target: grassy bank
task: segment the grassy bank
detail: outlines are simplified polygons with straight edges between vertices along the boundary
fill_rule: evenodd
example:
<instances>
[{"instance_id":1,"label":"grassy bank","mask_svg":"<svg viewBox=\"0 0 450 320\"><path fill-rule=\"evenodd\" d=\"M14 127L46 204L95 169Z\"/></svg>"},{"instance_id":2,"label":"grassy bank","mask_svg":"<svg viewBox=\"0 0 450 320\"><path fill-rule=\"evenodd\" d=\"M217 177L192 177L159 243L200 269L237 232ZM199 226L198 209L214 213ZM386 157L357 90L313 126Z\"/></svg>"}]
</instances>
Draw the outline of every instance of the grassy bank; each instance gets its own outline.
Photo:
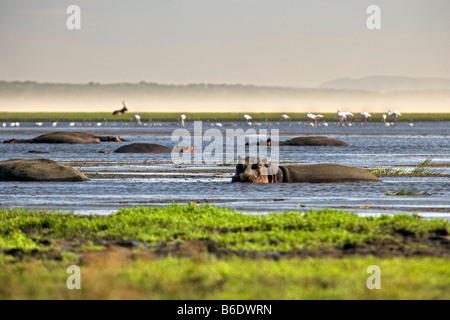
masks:
<instances>
[{"instance_id":1,"label":"grassy bank","mask_svg":"<svg viewBox=\"0 0 450 320\"><path fill-rule=\"evenodd\" d=\"M288 212L258 216L241 214L231 210L208 206L192 205L182 206L174 205L163 208L143 208L123 209L109 216L87 216L41 211L15 210L0 210L0 299L34 298L45 299L111 299L120 298L183 299L448 299L450 280L450 222L446 220L423 220L414 215L363 217L348 212L326 209L302 213ZM68 290L66 269L73 263L82 268L82 290ZM382 271L382 290L369 290L366 286L369 265L378 265Z\"/></svg>"},{"instance_id":2,"label":"grassy bank","mask_svg":"<svg viewBox=\"0 0 450 320\"><path fill-rule=\"evenodd\" d=\"M450 296L449 260L441 258L424 258L420 259L404 258L380 259L371 257L338 259L320 258L269 260L253 260L238 258L222 259L224 260L175 258L152 259L141 257L125 257L121 251L111 251L108 255L92 260L37 261L12 263L0 257L0 299L214 299L262 299L294 299L439 299L448 300ZM72 262L81 266L81 290L68 290L66 286L68 275L65 270ZM381 271L381 289L368 290L366 284L369 275L367 268L372 265L378 265Z\"/></svg>"},{"instance_id":3,"label":"grassy bank","mask_svg":"<svg viewBox=\"0 0 450 320\"><path fill-rule=\"evenodd\" d=\"M260 216L241 214L231 210L208 206L197 206L193 204L185 206L173 205L163 208L142 207L131 209L122 209L113 215L105 216L85 216L21 210L0 210L0 249L46 250L55 249L47 244L52 240L67 239L72 240L75 251L88 240L99 247L112 241L134 241L139 246L156 249L162 244L177 244L189 241L209 240L217 245L217 251L223 250L223 254L245 252L265 252L269 251L288 252L298 249L311 249L336 248L382 242L398 245L404 244L407 236L411 237L410 249L425 248L428 244L425 240L430 236L450 234L450 222L446 220L421 220L418 216L403 214L375 217L363 217L343 211L328 209L305 212L287 212Z\"/></svg>"},{"instance_id":4,"label":"grassy bank","mask_svg":"<svg viewBox=\"0 0 450 320\"><path fill-rule=\"evenodd\" d=\"M98 121L111 120L129 121L133 120L135 113L131 111L121 116L114 116L110 113L0 113L0 121L65 121ZM244 113L185 113L189 120L241 120ZM432 113L414 114L402 114L397 121L450 121L450 113L430 114ZM167 120L174 121L179 120L180 113L138 113L143 121L154 120ZM257 121L270 120L280 120L282 113L251 113L252 118ZM293 114L289 114L291 120L297 120L306 121L306 113L297 113ZM323 113L325 121L336 121L336 113ZM369 121L381 121L382 117L382 113L373 113ZM358 119L356 112L354 119Z\"/></svg>"}]
</instances>

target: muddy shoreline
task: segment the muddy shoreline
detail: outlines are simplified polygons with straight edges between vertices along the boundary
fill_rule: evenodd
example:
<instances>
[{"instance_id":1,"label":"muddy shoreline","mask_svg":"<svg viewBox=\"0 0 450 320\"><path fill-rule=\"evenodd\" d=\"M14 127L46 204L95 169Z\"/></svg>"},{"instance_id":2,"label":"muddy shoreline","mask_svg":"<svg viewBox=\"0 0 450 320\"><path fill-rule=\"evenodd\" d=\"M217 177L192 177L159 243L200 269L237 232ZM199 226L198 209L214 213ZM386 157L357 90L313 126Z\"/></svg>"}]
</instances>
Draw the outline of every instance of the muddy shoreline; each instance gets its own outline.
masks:
<instances>
[{"instance_id":1,"label":"muddy shoreline","mask_svg":"<svg viewBox=\"0 0 450 320\"><path fill-rule=\"evenodd\" d=\"M94 245L104 247L104 250L82 253L75 249L89 241L84 239L71 239L45 240L40 243L45 249L39 250L6 249L0 250L1 254L12 256L21 260L30 258L39 259L62 260L61 252L72 252L79 256L83 263L89 263L90 258L98 259L113 252L121 251L128 259L133 259L145 257L155 259L170 257L184 258L201 257L214 257L220 259L235 257L250 259L270 259L274 260L285 259L301 259L311 257L319 257L336 258L372 256L382 258L407 257L435 257L450 258L450 236L443 230L423 235L419 237L405 232L401 243L388 240L347 244L340 246L332 246L316 249L297 249L289 251L245 250L233 250L210 239L188 240L177 242L164 241L151 245L140 241L126 240L103 240L93 241Z\"/></svg>"}]
</instances>

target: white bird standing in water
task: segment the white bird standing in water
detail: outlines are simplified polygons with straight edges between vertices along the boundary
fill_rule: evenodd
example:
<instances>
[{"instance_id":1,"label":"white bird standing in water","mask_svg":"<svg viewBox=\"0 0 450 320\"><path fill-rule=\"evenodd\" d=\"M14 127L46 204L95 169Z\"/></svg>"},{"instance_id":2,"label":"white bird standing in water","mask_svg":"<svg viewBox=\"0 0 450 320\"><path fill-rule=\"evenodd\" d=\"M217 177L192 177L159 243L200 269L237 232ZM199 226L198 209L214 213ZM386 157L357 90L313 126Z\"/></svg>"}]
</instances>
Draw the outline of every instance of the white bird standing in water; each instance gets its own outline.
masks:
<instances>
[{"instance_id":1,"label":"white bird standing in water","mask_svg":"<svg viewBox=\"0 0 450 320\"><path fill-rule=\"evenodd\" d=\"M337 112L337 117L341 126L344 126L344 121L346 121L347 117L343 111L342 113L339 109Z\"/></svg>"},{"instance_id":2,"label":"white bird standing in water","mask_svg":"<svg viewBox=\"0 0 450 320\"><path fill-rule=\"evenodd\" d=\"M252 125L251 124L250 120L252 120L252 117L246 114L243 116L243 120L245 120L248 125Z\"/></svg>"},{"instance_id":3,"label":"white bird standing in water","mask_svg":"<svg viewBox=\"0 0 450 320\"><path fill-rule=\"evenodd\" d=\"M395 119L395 123L397 123L397 118L402 115L401 114L399 111L395 110L392 113L391 110L388 111L388 116L390 117L394 117Z\"/></svg>"},{"instance_id":4,"label":"white bird standing in water","mask_svg":"<svg viewBox=\"0 0 450 320\"><path fill-rule=\"evenodd\" d=\"M338 118L341 125L344 126L344 122L348 123L348 118L355 116L350 112L348 111L344 112L340 112L338 109L337 114L337 118ZM351 126L351 124L347 124L350 126Z\"/></svg>"},{"instance_id":5,"label":"white bird standing in water","mask_svg":"<svg viewBox=\"0 0 450 320\"><path fill-rule=\"evenodd\" d=\"M141 117L138 115L134 115L134 121L136 121L138 125L142 125L141 120L140 121Z\"/></svg>"},{"instance_id":6,"label":"white bird standing in water","mask_svg":"<svg viewBox=\"0 0 450 320\"><path fill-rule=\"evenodd\" d=\"M306 116L306 118L310 121L309 125L312 126L317 126L319 121L319 120L323 118L323 115L316 115L311 113L307 113Z\"/></svg>"},{"instance_id":7,"label":"white bird standing in water","mask_svg":"<svg viewBox=\"0 0 450 320\"><path fill-rule=\"evenodd\" d=\"M368 112L363 112L359 114L359 116L362 120L363 118L364 123L368 124L367 123L367 119L371 117L371 114Z\"/></svg>"},{"instance_id":8,"label":"white bird standing in water","mask_svg":"<svg viewBox=\"0 0 450 320\"><path fill-rule=\"evenodd\" d=\"M390 124L386 121L387 117L386 114L383 114L382 117L382 122L383 122L385 126L390 126Z\"/></svg>"},{"instance_id":9,"label":"white bird standing in water","mask_svg":"<svg viewBox=\"0 0 450 320\"><path fill-rule=\"evenodd\" d=\"M186 115L182 114L180 117L181 126L184 127L186 126Z\"/></svg>"}]
</instances>

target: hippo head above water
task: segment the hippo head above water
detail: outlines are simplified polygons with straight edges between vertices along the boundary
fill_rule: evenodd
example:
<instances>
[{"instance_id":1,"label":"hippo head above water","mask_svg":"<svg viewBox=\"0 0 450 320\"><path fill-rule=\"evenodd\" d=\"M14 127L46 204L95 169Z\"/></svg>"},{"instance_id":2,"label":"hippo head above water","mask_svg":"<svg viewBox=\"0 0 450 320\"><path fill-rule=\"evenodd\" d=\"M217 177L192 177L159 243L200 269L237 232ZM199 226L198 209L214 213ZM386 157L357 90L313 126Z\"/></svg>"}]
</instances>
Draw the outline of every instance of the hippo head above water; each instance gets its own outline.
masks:
<instances>
[{"instance_id":1,"label":"hippo head above water","mask_svg":"<svg viewBox=\"0 0 450 320\"><path fill-rule=\"evenodd\" d=\"M265 183L331 183L380 182L381 180L367 171L361 168L341 165L339 164L327 163L311 165L299 165L279 166L273 163L269 163L265 160L261 160L257 158L248 157L244 160L239 157L239 162L236 167L236 175L232 178L232 182Z\"/></svg>"},{"instance_id":2,"label":"hippo head above water","mask_svg":"<svg viewBox=\"0 0 450 320\"><path fill-rule=\"evenodd\" d=\"M262 183L272 183L276 182L276 176L278 171L278 167L277 167L266 160L262 160L258 158L254 157L248 157L244 159L239 157L239 162L236 167L236 172L232 179L232 182L239 182Z\"/></svg>"}]
</instances>

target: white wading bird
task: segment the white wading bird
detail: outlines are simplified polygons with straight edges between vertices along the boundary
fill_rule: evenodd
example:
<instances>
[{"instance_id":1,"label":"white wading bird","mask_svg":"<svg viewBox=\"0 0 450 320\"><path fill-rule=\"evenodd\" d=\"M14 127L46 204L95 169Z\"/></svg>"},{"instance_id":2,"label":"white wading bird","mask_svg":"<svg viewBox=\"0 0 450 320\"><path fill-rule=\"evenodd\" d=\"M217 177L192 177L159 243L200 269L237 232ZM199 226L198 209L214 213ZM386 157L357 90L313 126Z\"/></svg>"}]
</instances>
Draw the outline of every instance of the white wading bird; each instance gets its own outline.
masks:
<instances>
[{"instance_id":1,"label":"white wading bird","mask_svg":"<svg viewBox=\"0 0 450 320\"><path fill-rule=\"evenodd\" d=\"M347 122L348 118L353 116L353 114L352 113L347 111L348 112L341 112L339 109L337 112L337 117L339 121L340 125L344 126L344 122Z\"/></svg>"},{"instance_id":2,"label":"white wading bird","mask_svg":"<svg viewBox=\"0 0 450 320\"><path fill-rule=\"evenodd\" d=\"M138 125L142 125L141 120L140 121L141 117L140 115L134 115L134 120Z\"/></svg>"},{"instance_id":3,"label":"white wading bird","mask_svg":"<svg viewBox=\"0 0 450 320\"><path fill-rule=\"evenodd\" d=\"M388 116L390 117L394 117L395 119L395 123L397 123L397 118L402 115L401 114L399 111L395 110L391 112L391 110L388 111Z\"/></svg>"},{"instance_id":4,"label":"white wading bird","mask_svg":"<svg viewBox=\"0 0 450 320\"><path fill-rule=\"evenodd\" d=\"M319 125L319 120L320 120L325 116L318 114L320 115L315 115L311 113L307 113L306 116L306 117L309 121L309 125L311 126L315 126Z\"/></svg>"},{"instance_id":5,"label":"white wading bird","mask_svg":"<svg viewBox=\"0 0 450 320\"><path fill-rule=\"evenodd\" d=\"M387 120L387 118L386 114L383 114L382 117L382 121L386 127L390 126L390 122L389 124L386 120Z\"/></svg>"},{"instance_id":6,"label":"white wading bird","mask_svg":"<svg viewBox=\"0 0 450 320\"><path fill-rule=\"evenodd\" d=\"M252 117L246 114L245 114L242 119L245 120L248 125L252 125L253 124L249 121L252 120Z\"/></svg>"},{"instance_id":7,"label":"white wading bird","mask_svg":"<svg viewBox=\"0 0 450 320\"><path fill-rule=\"evenodd\" d=\"M359 113L359 116L362 120L363 118L364 123L368 124L367 123L368 118L370 118L371 116L372 115L368 112L361 112L363 113Z\"/></svg>"},{"instance_id":8,"label":"white wading bird","mask_svg":"<svg viewBox=\"0 0 450 320\"><path fill-rule=\"evenodd\" d=\"M180 122L182 127L185 127L186 125L186 117L187 119L186 115L182 114L180 117Z\"/></svg>"}]
</instances>

